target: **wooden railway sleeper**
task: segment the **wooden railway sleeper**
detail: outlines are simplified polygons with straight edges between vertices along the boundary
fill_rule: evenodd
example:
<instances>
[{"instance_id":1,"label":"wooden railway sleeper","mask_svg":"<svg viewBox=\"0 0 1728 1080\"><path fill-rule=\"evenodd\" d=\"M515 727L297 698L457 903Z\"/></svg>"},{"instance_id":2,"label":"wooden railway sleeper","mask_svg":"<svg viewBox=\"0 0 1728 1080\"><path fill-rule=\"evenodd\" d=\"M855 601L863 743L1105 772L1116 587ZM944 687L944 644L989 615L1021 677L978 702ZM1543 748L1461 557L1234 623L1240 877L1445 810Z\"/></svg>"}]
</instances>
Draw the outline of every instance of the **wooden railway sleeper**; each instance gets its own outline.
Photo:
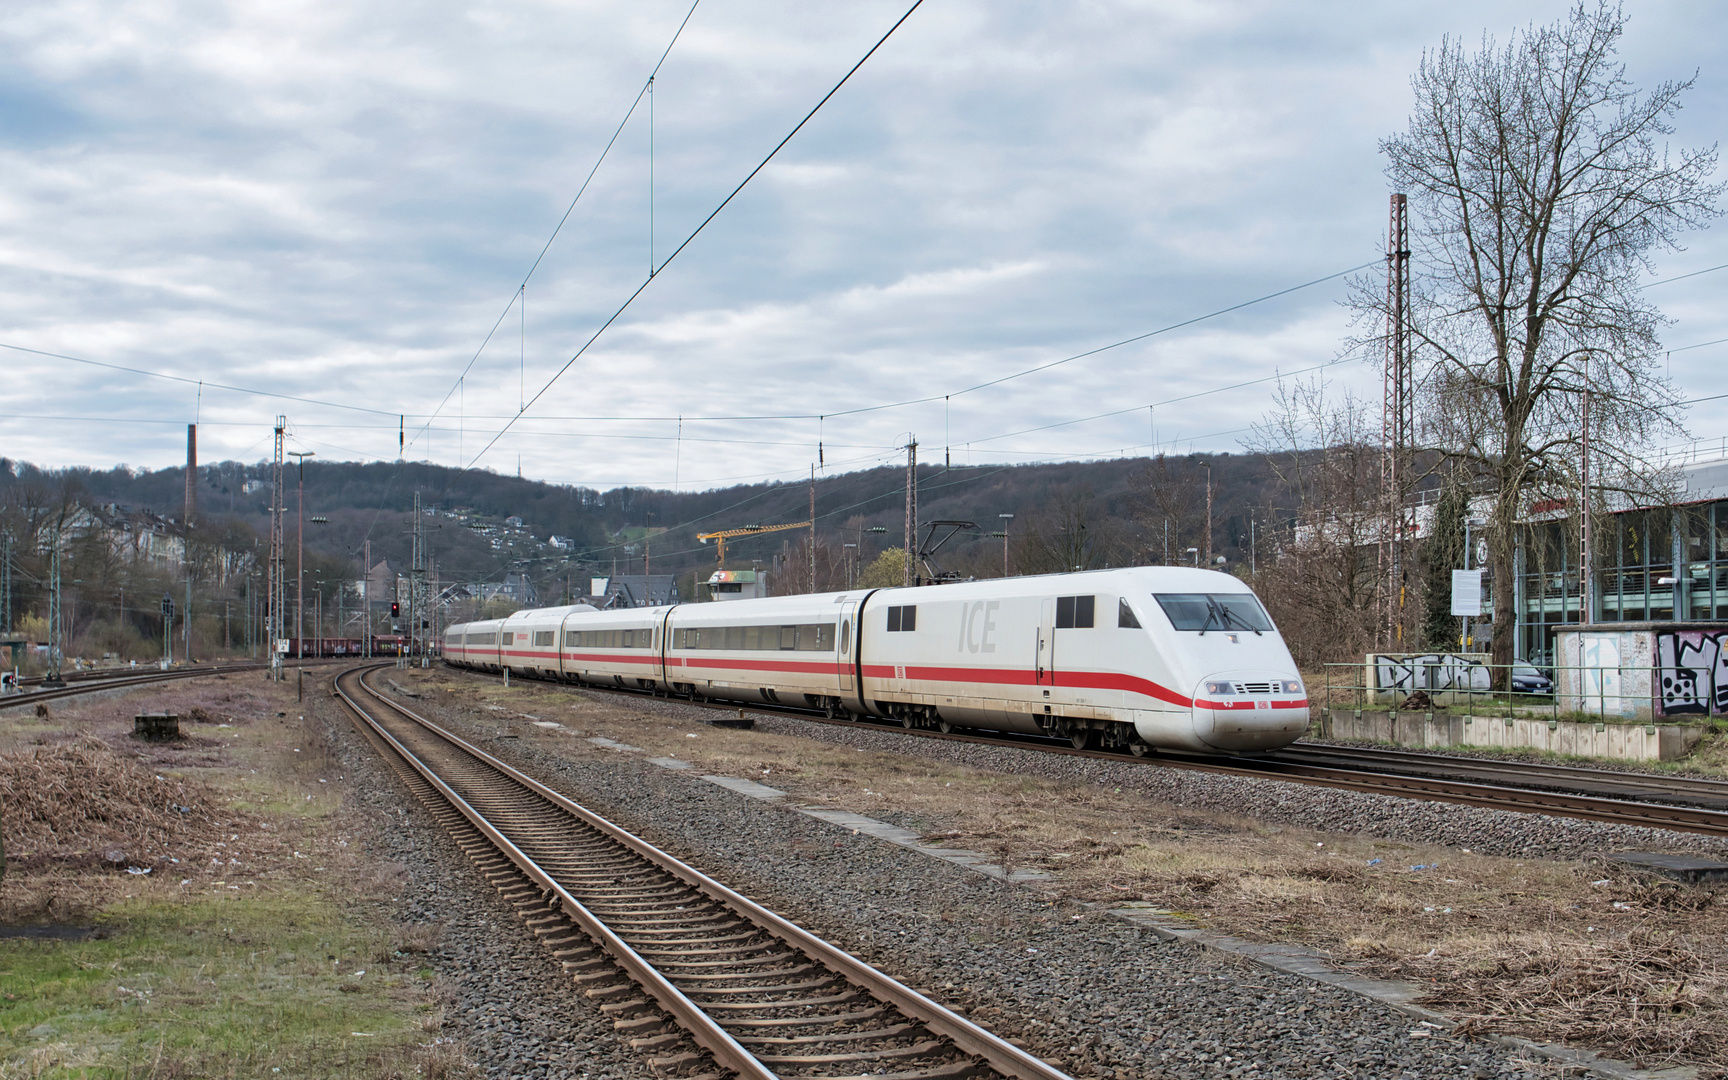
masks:
<instances>
[{"instance_id":1,"label":"wooden railway sleeper","mask_svg":"<svg viewBox=\"0 0 1728 1080\"><path fill-rule=\"evenodd\" d=\"M786 950L756 955L759 950L742 949L738 950L712 951L702 950L685 953L658 954L673 956L726 956L732 959L709 959L682 961L656 961L655 966L662 970L691 969L712 969L748 965L757 966L789 960L804 959L797 952Z\"/></svg>"},{"instance_id":2,"label":"wooden railway sleeper","mask_svg":"<svg viewBox=\"0 0 1728 1080\"><path fill-rule=\"evenodd\" d=\"M850 1062L879 1061L915 1057L931 1056L951 1047L946 1042L938 1040L928 1040L907 1047L840 1054L797 1056L793 1055L758 1055L758 1060L771 1065L811 1065Z\"/></svg>"},{"instance_id":3,"label":"wooden railway sleeper","mask_svg":"<svg viewBox=\"0 0 1728 1080\"><path fill-rule=\"evenodd\" d=\"M736 1018L729 1021L730 1026L764 1029L803 1027L831 1024L850 1024L861 1023L889 1015L891 1010L885 1005L877 1005L850 1013L829 1013L794 1017L774 1018Z\"/></svg>"},{"instance_id":4,"label":"wooden railway sleeper","mask_svg":"<svg viewBox=\"0 0 1728 1080\"><path fill-rule=\"evenodd\" d=\"M814 1045L897 1037L916 1032L926 1032L922 1024L908 1021L890 1025L886 1027L808 1036L742 1036L736 1038L742 1045L787 1046Z\"/></svg>"},{"instance_id":5,"label":"wooden railway sleeper","mask_svg":"<svg viewBox=\"0 0 1728 1080\"><path fill-rule=\"evenodd\" d=\"M726 943L757 938L767 941L777 941L757 928L752 926L742 931L721 935L694 938L658 940L651 943L657 946L667 946L682 945L710 947ZM644 955L678 952L678 950L646 947L650 944L646 942L637 948L638 952Z\"/></svg>"},{"instance_id":6,"label":"wooden railway sleeper","mask_svg":"<svg viewBox=\"0 0 1728 1080\"><path fill-rule=\"evenodd\" d=\"M774 986L728 987L693 987L687 992L691 995L724 995L728 996L749 994L764 995L814 990L822 990L837 986L846 986L845 981L837 977L829 976L800 982L779 984Z\"/></svg>"},{"instance_id":7,"label":"wooden railway sleeper","mask_svg":"<svg viewBox=\"0 0 1728 1080\"><path fill-rule=\"evenodd\" d=\"M975 1060L960 1060L931 1068L895 1073L869 1073L869 1080L965 1080L969 1078L989 1075L990 1071ZM845 1076L829 1075L800 1077L799 1080L858 1080L858 1073Z\"/></svg>"},{"instance_id":8,"label":"wooden railway sleeper","mask_svg":"<svg viewBox=\"0 0 1728 1080\"><path fill-rule=\"evenodd\" d=\"M723 981L741 983L757 979L776 978L787 978L822 969L816 964L806 963L798 966L761 971L735 971L728 973L675 972L667 974L682 990L692 983ZM694 992L704 992L700 986L688 987Z\"/></svg>"}]
</instances>

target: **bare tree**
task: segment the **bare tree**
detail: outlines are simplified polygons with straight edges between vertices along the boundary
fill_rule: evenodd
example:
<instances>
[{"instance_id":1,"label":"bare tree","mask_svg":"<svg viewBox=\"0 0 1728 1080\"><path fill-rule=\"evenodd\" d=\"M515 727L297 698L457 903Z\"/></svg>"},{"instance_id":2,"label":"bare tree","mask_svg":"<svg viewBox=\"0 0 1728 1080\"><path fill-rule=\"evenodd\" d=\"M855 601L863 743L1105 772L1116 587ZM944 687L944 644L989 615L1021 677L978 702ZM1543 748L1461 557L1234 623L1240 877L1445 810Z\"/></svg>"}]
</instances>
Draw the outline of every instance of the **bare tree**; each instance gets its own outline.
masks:
<instances>
[{"instance_id":1,"label":"bare tree","mask_svg":"<svg viewBox=\"0 0 1728 1080\"><path fill-rule=\"evenodd\" d=\"M1678 394L1656 369L1660 312L1641 295L1639 283L1656 251L1677 249L1679 234L1712 219L1723 186L1708 182L1717 158L1715 146L1671 154L1661 140L1693 79L1663 83L1643 95L1629 84L1615 53L1626 20L1617 5L1581 2L1563 21L1517 32L1503 48L1487 37L1474 54L1450 37L1425 57L1412 81L1416 102L1407 132L1382 141L1389 179L1411 197L1415 280L1411 318L1421 387L1430 399L1428 436L1436 446L1465 459L1495 495L1487 537L1495 603L1492 652L1495 663L1511 663L1514 648L1513 559L1515 528L1533 491L1575 475L1581 441L1581 413L1588 389L1593 471L1604 466L1628 479L1649 473L1640 460L1656 433L1677 427ZM1352 297L1359 314L1385 325L1387 300L1380 282L1362 280Z\"/></svg>"},{"instance_id":2,"label":"bare tree","mask_svg":"<svg viewBox=\"0 0 1728 1080\"><path fill-rule=\"evenodd\" d=\"M1317 380L1277 386L1275 406L1244 443L1250 451L1263 454L1291 505L1273 508L1272 517L1293 521L1293 528L1279 540L1275 558L1265 561L1253 583L1302 667L1346 660L1373 647L1380 588L1374 545L1380 536L1379 451L1366 403L1347 394L1336 401L1328 396L1325 382Z\"/></svg>"},{"instance_id":3,"label":"bare tree","mask_svg":"<svg viewBox=\"0 0 1728 1080\"><path fill-rule=\"evenodd\" d=\"M1131 549L1120 523L1088 487L1055 490L1045 503L1029 516L1026 528L1016 549L1016 564L1022 574L1058 573L1120 565L1132 560Z\"/></svg>"},{"instance_id":4,"label":"bare tree","mask_svg":"<svg viewBox=\"0 0 1728 1080\"><path fill-rule=\"evenodd\" d=\"M1204 476L1192 458L1173 458L1160 454L1147 462L1134 484L1135 517L1148 563L1173 565L1186 563L1185 551L1189 546L1204 549L1205 510Z\"/></svg>"}]
</instances>

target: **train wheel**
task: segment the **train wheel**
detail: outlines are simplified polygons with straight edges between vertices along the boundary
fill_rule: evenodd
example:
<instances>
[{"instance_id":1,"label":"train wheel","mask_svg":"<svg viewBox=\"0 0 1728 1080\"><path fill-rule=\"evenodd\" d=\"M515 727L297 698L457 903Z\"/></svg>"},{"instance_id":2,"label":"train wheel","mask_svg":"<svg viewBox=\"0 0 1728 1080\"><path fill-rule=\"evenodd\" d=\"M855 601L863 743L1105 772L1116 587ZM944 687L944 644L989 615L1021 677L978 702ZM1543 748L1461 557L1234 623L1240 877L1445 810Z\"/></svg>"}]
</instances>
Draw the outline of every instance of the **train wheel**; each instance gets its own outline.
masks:
<instances>
[{"instance_id":1,"label":"train wheel","mask_svg":"<svg viewBox=\"0 0 1728 1080\"><path fill-rule=\"evenodd\" d=\"M1136 757L1145 757L1150 755L1154 752L1151 746L1137 736L1129 741L1128 746L1129 752Z\"/></svg>"},{"instance_id":2,"label":"train wheel","mask_svg":"<svg viewBox=\"0 0 1728 1080\"><path fill-rule=\"evenodd\" d=\"M904 729L913 730L916 726L916 719L910 711L901 714L900 721Z\"/></svg>"},{"instance_id":3,"label":"train wheel","mask_svg":"<svg viewBox=\"0 0 1728 1080\"><path fill-rule=\"evenodd\" d=\"M944 734L952 734L957 730L957 726L948 720L944 719L939 721L938 725L938 730Z\"/></svg>"},{"instance_id":4,"label":"train wheel","mask_svg":"<svg viewBox=\"0 0 1728 1080\"><path fill-rule=\"evenodd\" d=\"M1095 747L1097 740L1097 733L1094 729L1086 728L1074 728L1070 735L1070 742L1074 749L1081 750L1091 749Z\"/></svg>"}]
</instances>

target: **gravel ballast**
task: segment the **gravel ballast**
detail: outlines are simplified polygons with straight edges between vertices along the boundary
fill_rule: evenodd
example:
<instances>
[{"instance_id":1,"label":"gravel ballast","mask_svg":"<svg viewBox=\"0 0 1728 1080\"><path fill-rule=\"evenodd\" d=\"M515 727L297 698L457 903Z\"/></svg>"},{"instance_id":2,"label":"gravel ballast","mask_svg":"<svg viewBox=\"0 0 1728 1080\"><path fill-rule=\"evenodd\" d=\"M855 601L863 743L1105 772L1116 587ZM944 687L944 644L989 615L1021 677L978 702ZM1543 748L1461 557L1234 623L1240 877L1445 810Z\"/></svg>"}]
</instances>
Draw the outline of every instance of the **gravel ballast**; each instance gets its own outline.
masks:
<instances>
[{"instance_id":1,"label":"gravel ballast","mask_svg":"<svg viewBox=\"0 0 1728 1080\"><path fill-rule=\"evenodd\" d=\"M1416 800L1249 776L1235 776L1163 767L1148 762L1116 761L1049 753L1032 747L984 744L916 736L875 724L834 725L778 716L758 716L756 729L884 753L896 753L1019 775L1137 791L1161 803L1233 814L1321 831L1357 834L1398 841L1467 848L1478 853L1523 858L1576 859L1619 850L1676 851L1728 854L1728 840L1691 833Z\"/></svg>"},{"instance_id":2,"label":"gravel ballast","mask_svg":"<svg viewBox=\"0 0 1728 1080\"><path fill-rule=\"evenodd\" d=\"M394 917L403 924L441 926L426 961L450 991L443 1030L434 1037L459 1040L479 1075L526 1080L648 1080L653 1076L642 1057L618 1041L611 1021L578 995L570 981L516 913L478 873L353 726L339 705L318 710L351 782L348 797L359 802L375 824L369 843L380 858L402 866L407 878Z\"/></svg>"},{"instance_id":3,"label":"gravel ballast","mask_svg":"<svg viewBox=\"0 0 1728 1080\"><path fill-rule=\"evenodd\" d=\"M1524 1061L1507 1048L1453 1038L1366 998L1237 959L1159 940L1153 933L1085 906L1060 902L718 787L684 771L663 769L626 754L573 748L573 757L557 756L466 722L461 709L427 710L539 778L914 986L1082 1077L1274 1076L1279 1077L1521 1077L1553 1074L1550 1066ZM892 733L850 732L893 740Z\"/></svg>"}]
</instances>

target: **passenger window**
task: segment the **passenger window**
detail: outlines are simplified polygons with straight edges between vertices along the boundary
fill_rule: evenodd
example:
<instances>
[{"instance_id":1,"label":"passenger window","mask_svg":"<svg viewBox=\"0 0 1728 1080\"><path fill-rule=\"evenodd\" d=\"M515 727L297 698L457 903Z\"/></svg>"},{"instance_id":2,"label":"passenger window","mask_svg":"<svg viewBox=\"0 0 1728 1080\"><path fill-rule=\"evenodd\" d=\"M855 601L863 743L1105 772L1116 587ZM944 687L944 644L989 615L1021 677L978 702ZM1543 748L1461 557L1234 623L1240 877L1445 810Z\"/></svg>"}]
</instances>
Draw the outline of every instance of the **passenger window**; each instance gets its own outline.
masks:
<instances>
[{"instance_id":1,"label":"passenger window","mask_svg":"<svg viewBox=\"0 0 1728 1080\"><path fill-rule=\"evenodd\" d=\"M1118 627L1140 629L1141 625L1133 611L1127 603L1126 598L1119 598Z\"/></svg>"},{"instance_id":2,"label":"passenger window","mask_svg":"<svg viewBox=\"0 0 1728 1080\"><path fill-rule=\"evenodd\" d=\"M915 631L916 623L916 606L910 606L889 607L887 621L887 631L892 632L910 632Z\"/></svg>"},{"instance_id":3,"label":"passenger window","mask_svg":"<svg viewBox=\"0 0 1728 1080\"><path fill-rule=\"evenodd\" d=\"M1093 628L1094 622L1095 596L1061 597L1057 599L1055 628Z\"/></svg>"},{"instance_id":4,"label":"passenger window","mask_svg":"<svg viewBox=\"0 0 1728 1080\"><path fill-rule=\"evenodd\" d=\"M849 651L850 630L849 625L849 620L843 620L840 627L840 632L839 651L841 655L847 655Z\"/></svg>"},{"instance_id":5,"label":"passenger window","mask_svg":"<svg viewBox=\"0 0 1728 1080\"><path fill-rule=\"evenodd\" d=\"M577 645L579 641L579 631L565 631L564 636L564 646L567 648L572 647Z\"/></svg>"},{"instance_id":6,"label":"passenger window","mask_svg":"<svg viewBox=\"0 0 1728 1080\"><path fill-rule=\"evenodd\" d=\"M508 646L513 644L514 634L513 632L503 632L502 644Z\"/></svg>"}]
</instances>

